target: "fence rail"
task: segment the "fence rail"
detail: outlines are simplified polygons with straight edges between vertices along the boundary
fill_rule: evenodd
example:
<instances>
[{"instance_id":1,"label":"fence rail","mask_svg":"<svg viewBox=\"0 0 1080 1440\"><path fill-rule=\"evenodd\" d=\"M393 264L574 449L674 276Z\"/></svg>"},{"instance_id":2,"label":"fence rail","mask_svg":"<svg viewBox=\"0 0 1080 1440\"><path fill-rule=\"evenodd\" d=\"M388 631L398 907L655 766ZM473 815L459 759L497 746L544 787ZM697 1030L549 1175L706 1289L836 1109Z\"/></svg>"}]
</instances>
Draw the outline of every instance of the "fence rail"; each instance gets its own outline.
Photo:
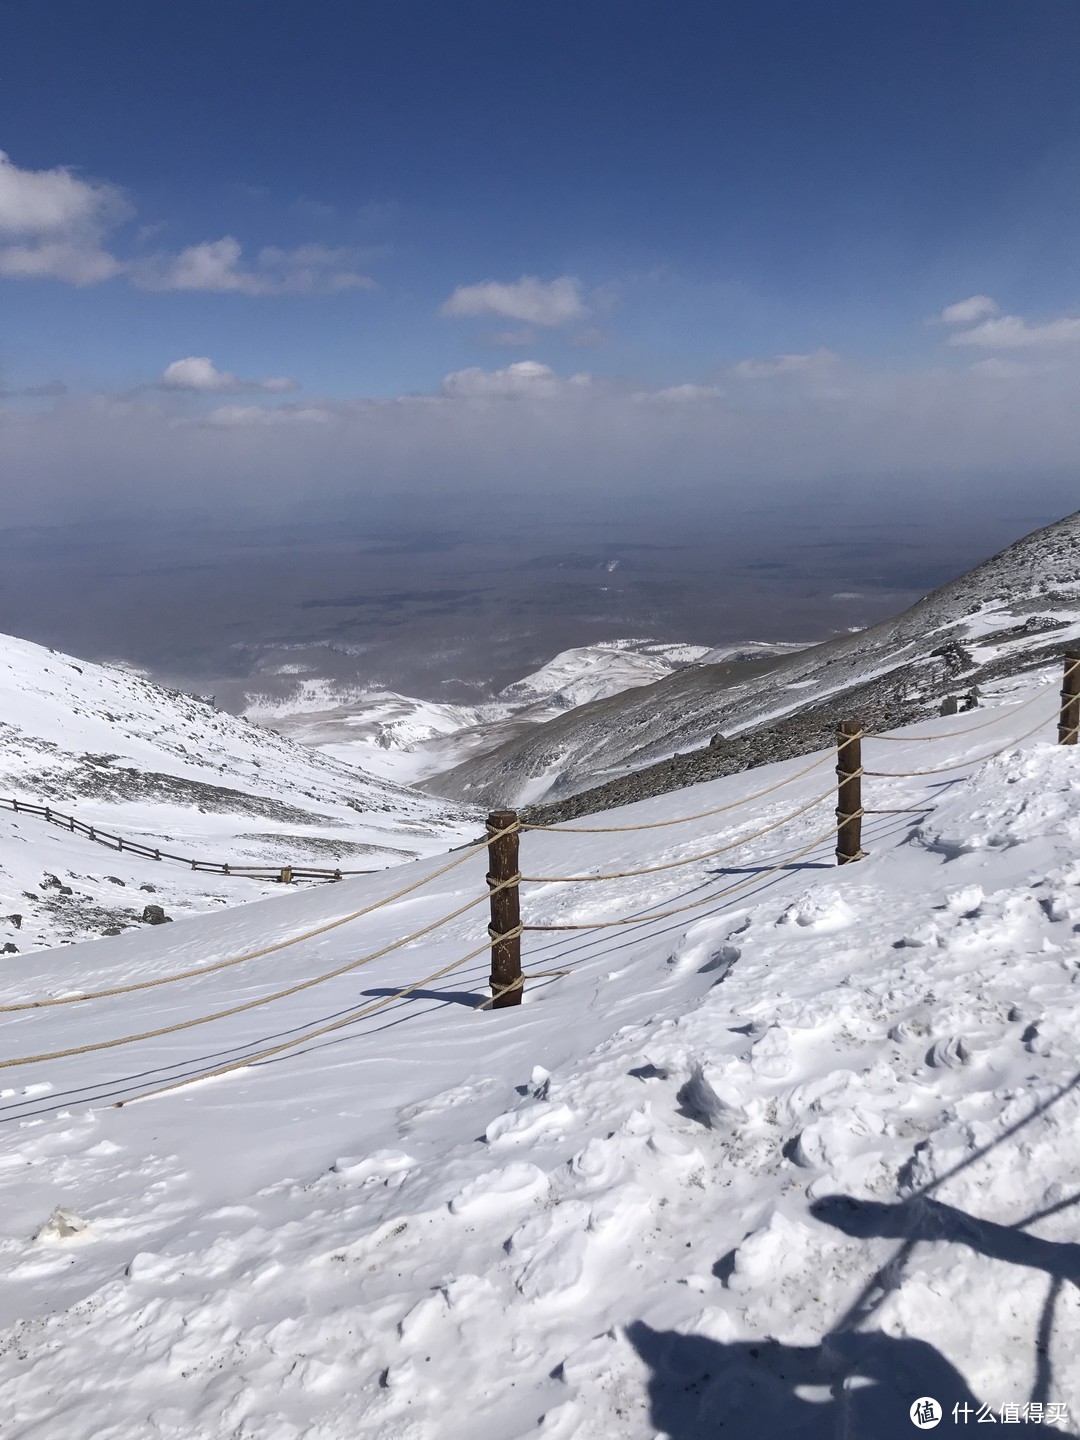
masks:
<instances>
[{"instance_id":1,"label":"fence rail","mask_svg":"<svg viewBox=\"0 0 1080 1440\"><path fill-rule=\"evenodd\" d=\"M835 749L837 786L778 819L719 847L652 866L596 874L523 876L519 863L520 834L535 828L555 833L600 833L641 831L728 811L784 788L830 759L828 753L767 788L728 805L665 821L615 827L530 826L511 809L490 814L485 835L423 878L354 912L256 951L151 980L89 992L48 997L0 1006L0 1014L90 1001L161 986L215 972L277 952L371 914L421 889L486 850L488 857L487 890L409 934L322 973L216 1011L95 1043L0 1060L0 1069L102 1051L200 1026L266 1005L326 983L426 937L488 900L490 921L485 942L424 978L317 1027L302 1027L291 1039L133 1097L146 1099L210 1077L227 1074L340 1029L437 981L488 950L491 959L490 996L479 1008L503 1009L520 1005L526 980L566 975L565 970L524 973L521 962L521 938L524 933L600 930L642 924L701 909L781 871L835 836L838 865L863 859L861 824L867 814L927 814L930 806L863 808L862 777L927 777L974 766L1005 751L1056 718L1059 744L1076 745L1080 734L1080 649L1065 654L1063 686L1055 713L994 750L954 764L914 771L876 772L863 769L860 746L864 740L941 741L986 728L991 720L935 737L869 733L854 719L839 725ZM834 824L766 870L686 904L564 924L522 923L521 885L619 880L693 865L746 844L823 806L835 793L837 802ZM115 836L43 806L0 800L0 806L37 816L123 850L235 875L278 874L277 868L223 864L180 857ZM339 878L347 872L304 867L281 867L293 877ZM1024 710L1039 696L1015 708Z\"/></svg>"},{"instance_id":2,"label":"fence rail","mask_svg":"<svg viewBox=\"0 0 1080 1440\"><path fill-rule=\"evenodd\" d=\"M380 873L376 870L302 866L290 864L276 866L215 861L180 855L107 831L49 807L11 798L0 797L0 808L39 818L73 834L79 834L118 853L127 853L156 861L180 863L194 871L248 879L264 879L288 884L301 879L339 881L347 876Z\"/></svg>"}]
</instances>

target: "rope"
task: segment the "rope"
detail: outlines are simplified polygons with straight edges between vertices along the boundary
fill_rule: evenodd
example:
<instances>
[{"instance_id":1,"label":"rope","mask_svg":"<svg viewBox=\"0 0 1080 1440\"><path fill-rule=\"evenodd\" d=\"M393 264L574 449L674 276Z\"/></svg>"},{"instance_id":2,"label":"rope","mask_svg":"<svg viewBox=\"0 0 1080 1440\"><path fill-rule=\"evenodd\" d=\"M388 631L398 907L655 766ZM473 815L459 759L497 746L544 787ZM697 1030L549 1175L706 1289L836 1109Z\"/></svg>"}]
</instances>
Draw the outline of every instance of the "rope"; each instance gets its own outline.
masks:
<instances>
[{"instance_id":1,"label":"rope","mask_svg":"<svg viewBox=\"0 0 1080 1440\"><path fill-rule=\"evenodd\" d=\"M867 738L889 741L941 741L979 731L1014 715L1040 701L1046 692L1053 688L1055 682L1051 681L1040 687L1032 697L1009 708L1008 715L997 714L977 724L954 730L948 733L918 736L918 737L884 733L866 732ZM1080 659L1067 664L1064 674L1066 681L1080 666ZM1062 692L1062 699L1069 698Z\"/></svg>"},{"instance_id":2,"label":"rope","mask_svg":"<svg viewBox=\"0 0 1080 1440\"><path fill-rule=\"evenodd\" d=\"M574 924L538 925L527 925L523 927L525 931L537 932L550 931L577 931L647 923L690 911L755 884L761 880L786 868L791 861L799 859L836 833L840 827L838 823L818 836L805 847L795 852L776 865L757 874L750 878L690 904L648 914L603 921L596 921Z\"/></svg>"},{"instance_id":3,"label":"rope","mask_svg":"<svg viewBox=\"0 0 1080 1440\"><path fill-rule=\"evenodd\" d=\"M799 817L831 796L834 792L831 786L830 790L816 797L803 807L758 830L717 848L681 859L657 865L624 871L598 874L562 876L521 876L525 883L568 883L604 881L620 878L631 878L678 868L712 858L748 843L770 832Z\"/></svg>"},{"instance_id":4,"label":"rope","mask_svg":"<svg viewBox=\"0 0 1080 1440\"><path fill-rule=\"evenodd\" d=\"M485 943L458 960L445 966L428 976L344 1017L306 1032L300 1036L249 1055L240 1060L132 1097L128 1100L115 1102L114 1108L122 1108L135 1102L160 1096L194 1084L240 1070L352 1024L439 979L474 959L489 947Z\"/></svg>"},{"instance_id":5,"label":"rope","mask_svg":"<svg viewBox=\"0 0 1080 1440\"><path fill-rule=\"evenodd\" d=\"M525 972L507 985L497 989L493 995L475 1007L478 1011L487 1008L503 995L522 988L524 980L529 979L552 978L564 977L573 973L569 968L542 972Z\"/></svg>"},{"instance_id":6,"label":"rope","mask_svg":"<svg viewBox=\"0 0 1080 1440\"><path fill-rule=\"evenodd\" d=\"M13 1013L104 998L140 991L223 970L250 960L263 957L320 935L367 915L412 893L464 863L491 842L485 839L470 846L456 858L427 876L380 900L333 921L270 946L235 957L155 979L69 996L48 998L0 1006L0 1013ZM489 837L494 841L514 831L514 826Z\"/></svg>"},{"instance_id":7,"label":"rope","mask_svg":"<svg viewBox=\"0 0 1080 1440\"><path fill-rule=\"evenodd\" d=\"M490 924L487 929L492 948L499 944L520 937L524 929L523 924L519 923L506 932L496 932ZM506 888L515 883L512 879L502 883L498 888Z\"/></svg>"},{"instance_id":8,"label":"rope","mask_svg":"<svg viewBox=\"0 0 1080 1440\"><path fill-rule=\"evenodd\" d=\"M936 775L970 767L997 756L1036 733L1048 723L1052 717L1044 717L1030 730L1009 740L1005 744L990 752L959 762L929 769L904 772L881 772L870 770L864 772L868 777L879 778L912 778Z\"/></svg>"},{"instance_id":9,"label":"rope","mask_svg":"<svg viewBox=\"0 0 1080 1440\"><path fill-rule=\"evenodd\" d=\"M770 786L734 801L698 813L665 820L634 825L595 827L586 827L562 825L544 825L522 822L521 829L562 834L571 833L630 833L660 828L707 818L747 804L774 792L799 779L826 762L832 751L824 754L810 764ZM861 730L858 735L847 736L836 749L841 750L861 737Z\"/></svg>"},{"instance_id":10,"label":"rope","mask_svg":"<svg viewBox=\"0 0 1080 1440\"><path fill-rule=\"evenodd\" d=\"M317 976L262 997L202 1016L155 1029L82 1046L9 1060L0 1060L0 1069L35 1063L44 1063L72 1056L96 1052L175 1033L251 1010L301 992L352 971L403 947L454 919L489 897L481 895L419 930L376 951ZM502 882L493 889L501 890L509 882Z\"/></svg>"}]
</instances>

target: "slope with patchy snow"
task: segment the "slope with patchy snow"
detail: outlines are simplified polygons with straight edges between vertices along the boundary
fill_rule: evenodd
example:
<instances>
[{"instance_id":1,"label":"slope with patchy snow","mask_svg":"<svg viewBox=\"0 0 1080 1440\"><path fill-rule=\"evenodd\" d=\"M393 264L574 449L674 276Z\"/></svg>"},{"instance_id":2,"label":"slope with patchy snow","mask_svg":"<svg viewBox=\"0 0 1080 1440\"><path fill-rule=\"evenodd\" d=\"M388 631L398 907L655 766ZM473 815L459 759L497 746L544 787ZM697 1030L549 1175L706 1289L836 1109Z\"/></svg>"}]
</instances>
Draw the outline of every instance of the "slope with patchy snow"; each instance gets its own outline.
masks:
<instances>
[{"instance_id":1,"label":"slope with patchy snow","mask_svg":"<svg viewBox=\"0 0 1080 1440\"><path fill-rule=\"evenodd\" d=\"M398 1001L392 993L483 942L484 906L406 948L289 999L151 1041L5 1071L0 1147L1 1382L14 1440L129 1440L133 1436L249 1440L625 1440L909 1435L911 1401L931 1394L945 1407L1018 1406L1074 1434L1080 1421L1080 1155L1076 1044L1080 1029L1080 751L1032 740L980 765L977 758L1054 709L1056 672L1035 707L965 736L966 715L914 728L887 750L890 770L971 762L948 777L873 782L873 806L932 804L934 814L868 817L864 862L831 868L830 800L732 855L610 884L529 885L523 902L529 922L567 923L693 903L691 913L616 929L529 937L527 969L570 973L531 983L519 1011L476 1012L487 979L485 955ZM157 989L6 1017L4 1057L99 1041L238 1004L368 953L484 892L481 854L401 901L274 955ZM35 994L154 979L312 929L402 885L402 870L39 957ZM528 834L522 844L526 873L554 875L657 864L721 845L807 803L829 780L829 756L818 770L751 806L674 827L614 835ZM727 803L801 768L788 762L617 811L612 824L652 823ZM116 1111L109 1103L211 1068L380 998L385 1008L264 1062ZM24 998L26 982L5 970L3 1000Z\"/></svg>"}]
</instances>

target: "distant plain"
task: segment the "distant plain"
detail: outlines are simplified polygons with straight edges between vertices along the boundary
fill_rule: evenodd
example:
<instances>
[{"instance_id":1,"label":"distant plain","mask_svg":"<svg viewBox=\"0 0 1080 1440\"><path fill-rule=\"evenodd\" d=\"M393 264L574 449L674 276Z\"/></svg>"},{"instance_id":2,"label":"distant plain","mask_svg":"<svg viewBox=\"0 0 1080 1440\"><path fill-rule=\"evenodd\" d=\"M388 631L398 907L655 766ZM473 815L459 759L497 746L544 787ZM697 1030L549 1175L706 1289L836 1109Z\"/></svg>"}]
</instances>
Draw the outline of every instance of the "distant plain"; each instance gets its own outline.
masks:
<instances>
[{"instance_id":1,"label":"distant plain","mask_svg":"<svg viewBox=\"0 0 1080 1440\"><path fill-rule=\"evenodd\" d=\"M409 511L391 498L273 518L162 516L1 530L0 630L97 660L126 660L167 683L217 696L220 705L239 710L248 691L289 683L281 668L434 700L480 701L568 647L630 636L716 645L748 640L813 642L887 617L1022 534L1058 516L1043 503L998 505L988 512L934 492L877 486L872 497L838 481L788 498L709 496L691 508L667 506L661 493L647 501L593 500L551 509L513 493L497 506L454 496Z\"/></svg>"}]
</instances>

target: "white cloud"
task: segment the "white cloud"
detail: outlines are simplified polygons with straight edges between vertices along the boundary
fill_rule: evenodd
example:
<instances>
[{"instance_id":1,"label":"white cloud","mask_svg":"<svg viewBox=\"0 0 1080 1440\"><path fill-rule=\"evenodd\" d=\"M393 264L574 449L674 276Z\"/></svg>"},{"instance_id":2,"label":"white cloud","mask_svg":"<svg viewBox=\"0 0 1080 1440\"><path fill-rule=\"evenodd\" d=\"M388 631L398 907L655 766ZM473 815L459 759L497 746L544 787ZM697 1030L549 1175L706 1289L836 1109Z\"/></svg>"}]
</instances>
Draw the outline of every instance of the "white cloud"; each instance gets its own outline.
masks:
<instances>
[{"instance_id":1,"label":"white cloud","mask_svg":"<svg viewBox=\"0 0 1080 1440\"><path fill-rule=\"evenodd\" d=\"M561 277L546 283L534 276L524 276L513 284L491 281L457 287L440 309L442 316L457 318L492 316L543 326L559 326L582 318L587 312L581 293L580 281L570 277Z\"/></svg>"},{"instance_id":2,"label":"white cloud","mask_svg":"<svg viewBox=\"0 0 1080 1440\"><path fill-rule=\"evenodd\" d=\"M987 320L971 329L955 333L948 338L951 345L968 345L995 349L1052 346L1080 342L1080 317L1061 317L1042 324L1030 325L1020 316L1005 315Z\"/></svg>"},{"instance_id":3,"label":"white cloud","mask_svg":"<svg viewBox=\"0 0 1080 1440\"><path fill-rule=\"evenodd\" d=\"M987 316L998 314L999 307L991 297L984 295L975 295L945 307L937 318L940 322L950 325L969 325Z\"/></svg>"},{"instance_id":4,"label":"white cloud","mask_svg":"<svg viewBox=\"0 0 1080 1440\"><path fill-rule=\"evenodd\" d=\"M251 295L332 293L353 289L374 289L374 280L348 267L354 251L311 244L290 251L266 246L257 255L254 266L244 265L241 243L230 235L217 240L189 246L174 257L155 257L130 267L133 281L139 288L157 291L194 291Z\"/></svg>"},{"instance_id":5,"label":"white cloud","mask_svg":"<svg viewBox=\"0 0 1080 1440\"><path fill-rule=\"evenodd\" d=\"M78 286L99 283L122 273L124 266L114 257L90 239L83 241L51 242L26 245L0 246L0 276L11 279L47 278L60 280Z\"/></svg>"},{"instance_id":6,"label":"white cloud","mask_svg":"<svg viewBox=\"0 0 1080 1440\"><path fill-rule=\"evenodd\" d=\"M49 278L81 286L123 276L139 289L237 293L255 296L282 294L328 294L376 288L374 280L357 268L363 251L309 244L291 250L265 246L247 263L239 241L230 236L189 246L177 253L122 259L105 246L106 237L135 212L122 190L108 183L83 179L66 167L37 171L21 169L0 151L0 277L11 279ZM134 242L139 245L161 226L138 230Z\"/></svg>"},{"instance_id":7,"label":"white cloud","mask_svg":"<svg viewBox=\"0 0 1080 1440\"><path fill-rule=\"evenodd\" d=\"M0 234L37 238L69 237L75 234L99 233L129 216L132 210L121 190L109 184L84 180L65 167L39 171L23 170L13 164L7 154L0 150Z\"/></svg>"},{"instance_id":8,"label":"white cloud","mask_svg":"<svg viewBox=\"0 0 1080 1440\"><path fill-rule=\"evenodd\" d=\"M823 347L815 351L807 354L784 354L765 359L750 358L739 362L730 367L730 373L738 378L752 380L788 376L802 376L819 374L832 368L839 357Z\"/></svg>"},{"instance_id":9,"label":"white cloud","mask_svg":"<svg viewBox=\"0 0 1080 1440\"><path fill-rule=\"evenodd\" d=\"M5 153L0 151L0 235L9 241L0 245L0 275L9 278L55 278L77 285L94 284L120 273L123 265L102 247L103 235L133 213L123 192L108 183L84 180L65 167L39 171L25 170L13 164Z\"/></svg>"},{"instance_id":10,"label":"white cloud","mask_svg":"<svg viewBox=\"0 0 1080 1440\"><path fill-rule=\"evenodd\" d=\"M472 367L445 375L441 385L441 394L448 398L533 398L550 399L584 389L591 383L588 374L580 374L564 379L548 366L535 361L522 361L511 364L503 370L485 371L478 367Z\"/></svg>"},{"instance_id":11,"label":"white cloud","mask_svg":"<svg viewBox=\"0 0 1080 1440\"><path fill-rule=\"evenodd\" d=\"M297 382L287 377L271 377L261 381L243 380L231 373L217 370L209 358L192 356L175 361L166 366L159 382L164 389L201 392L244 391L261 391L271 393L283 393L299 389Z\"/></svg>"}]
</instances>

